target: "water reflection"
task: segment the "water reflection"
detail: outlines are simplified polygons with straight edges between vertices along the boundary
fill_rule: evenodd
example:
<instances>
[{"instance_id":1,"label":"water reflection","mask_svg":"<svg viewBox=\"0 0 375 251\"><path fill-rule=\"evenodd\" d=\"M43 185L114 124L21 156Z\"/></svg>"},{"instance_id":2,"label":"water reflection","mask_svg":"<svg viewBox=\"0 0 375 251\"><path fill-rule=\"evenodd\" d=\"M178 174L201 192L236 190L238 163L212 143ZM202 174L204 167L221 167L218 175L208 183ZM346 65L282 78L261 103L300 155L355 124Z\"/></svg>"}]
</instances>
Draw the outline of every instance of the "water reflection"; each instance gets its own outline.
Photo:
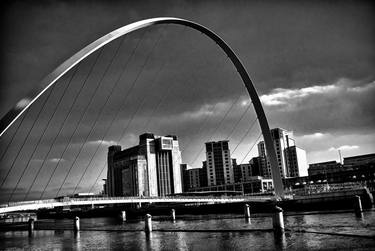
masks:
<instances>
[{"instance_id":1,"label":"water reflection","mask_svg":"<svg viewBox=\"0 0 375 251\"><path fill-rule=\"evenodd\" d=\"M73 234L74 236L73 241L73 245L74 249L78 250L82 250L82 243L80 238L81 234L78 230L76 233L76 230Z\"/></svg>"},{"instance_id":2,"label":"water reflection","mask_svg":"<svg viewBox=\"0 0 375 251\"><path fill-rule=\"evenodd\" d=\"M274 234L274 241L276 250L286 250L287 246L287 244L285 232L281 231L275 231Z\"/></svg>"},{"instance_id":3,"label":"water reflection","mask_svg":"<svg viewBox=\"0 0 375 251\"><path fill-rule=\"evenodd\" d=\"M34 242L34 238L33 233L30 233L29 231L28 235L29 239L28 237L28 244L29 246L33 246Z\"/></svg>"},{"instance_id":4,"label":"water reflection","mask_svg":"<svg viewBox=\"0 0 375 251\"><path fill-rule=\"evenodd\" d=\"M151 232L147 233L145 233L145 248L146 246L145 250L151 250L152 246L152 241L153 233Z\"/></svg>"},{"instance_id":5,"label":"water reflection","mask_svg":"<svg viewBox=\"0 0 375 251\"><path fill-rule=\"evenodd\" d=\"M363 212L361 211L357 211L356 210L355 215L357 219L361 219L362 220L364 216Z\"/></svg>"},{"instance_id":6,"label":"water reflection","mask_svg":"<svg viewBox=\"0 0 375 251\"><path fill-rule=\"evenodd\" d=\"M181 232L179 233L178 233L176 241L176 249L179 250L187 250L188 248L188 244L187 246L186 239L189 237L187 237L185 232Z\"/></svg>"}]
</instances>

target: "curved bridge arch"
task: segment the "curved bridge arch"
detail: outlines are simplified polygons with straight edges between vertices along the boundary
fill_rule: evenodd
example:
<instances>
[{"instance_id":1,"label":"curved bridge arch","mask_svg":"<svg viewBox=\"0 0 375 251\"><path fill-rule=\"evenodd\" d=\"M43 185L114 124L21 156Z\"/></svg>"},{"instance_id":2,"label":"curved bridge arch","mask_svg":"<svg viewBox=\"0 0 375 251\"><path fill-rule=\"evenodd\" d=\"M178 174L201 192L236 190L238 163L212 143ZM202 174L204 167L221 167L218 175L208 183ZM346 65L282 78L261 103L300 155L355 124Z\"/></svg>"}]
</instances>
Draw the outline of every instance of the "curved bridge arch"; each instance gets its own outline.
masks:
<instances>
[{"instance_id":1,"label":"curved bridge arch","mask_svg":"<svg viewBox=\"0 0 375 251\"><path fill-rule=\"evenodd\" d=\"M116 39L122 36L132 32L149 26L161 24L175 24L189 27L201 32L217 43L219 47L223 50L233 63L241 77L244 84L249 94L258 118L265 143L268 157L271 165L271 169L275 192L277 196L283 197L283 187L272 138L271 139L270 129L261 103L254 86L245 68L238 57L225 41L212 31L200 24L184 19L169 17L161 17L142 20L122 27L113 31L93 42L75 54L63 63L52 72L44 78L39 86L31 91L27 96L19 101L0 121L0 136L2 136L5 132L17 119L23 112L68 71L95 51Z\"/></svg>"}]
</instances>

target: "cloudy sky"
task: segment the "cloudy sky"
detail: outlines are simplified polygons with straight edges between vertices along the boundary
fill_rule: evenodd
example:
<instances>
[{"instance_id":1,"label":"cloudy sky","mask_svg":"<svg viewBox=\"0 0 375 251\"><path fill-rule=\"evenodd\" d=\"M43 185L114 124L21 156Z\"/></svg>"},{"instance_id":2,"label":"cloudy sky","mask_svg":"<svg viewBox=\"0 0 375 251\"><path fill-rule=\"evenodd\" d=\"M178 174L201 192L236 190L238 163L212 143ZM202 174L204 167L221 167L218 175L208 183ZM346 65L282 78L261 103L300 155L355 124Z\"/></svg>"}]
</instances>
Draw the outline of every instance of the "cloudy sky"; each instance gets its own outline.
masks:
<instances>
[{"instance_id":1,"label":"cloudy sky","mask_svg":"<svg viewBox=\"0 0 375 251\"><path fill-rule=\"evenodd\" d=\"M298 146L306 150L309 163L338 159L338 149L344 157L375 152L375 36L374 5L368 1L159 1L103 1L9 1L2 5L1 86L0 115L1 117L57 66L89 43L113 30L129 23L151 17L170 16L185 18L202 24L219 34L238 54L248 71L258 91L271 127L281 127L293 131ZM33 175L39 170L38 163L45 162L36 184L46 180L57 163L56 182L50 181L51 190L60 188L59 181L69 169L69 163L75 163L74 149L85 142L85 150L66 180L66 186L74 189L79 178L74 178L84 170L90 158L89 150L96 152L98 144L103 153L94 160L92 169L78 186L84 190L100 172L103 159L108 144L119 143L126 147L136 144L139 133L149 130L158 134L177 134L183 147L183 160L193 166L199 166L204 157L201 151L203 141L229 138L234 157L241 161L256 155L256 147L250 150L260 131L256 127L246 134L255 117L253 112L245 112L249 103L244 89L238 76L228 60L214 44L197 32L169 25L135 33L122 41L116 41L98 56L99 60L89 82L96 82L104 73L107 86L99 91L105 97L115 82L123 64L135 52L136 56L130 61L125 79L135 79L146 58L151 55L138 82L149 83L143 85L138 83L125 102L129 109L121 113L112 130L104 136L89 129L97 120L96 113L101 106L92 105L82 121L82 127L73 138L65 156L59 155L64 149L57 139L56 148L46 157L43 142L53 142L53 129L48 132L30 161L22 157L31 155L34 148L26 148L17 160L13 160L23 140L15 137L13 146L7 150L12 134L6 135L1 139L1 153L5 156L1 163L0 171L4 185L3 190L11 191L15 183L19 183L16 193L21 194L28 190L29 179L19 179L20 175ZM100 115L98 127L108 125L118 106L131 86L132 80L115 91L119 96L110 98L111 102ZM89 57L73 77L77 82L82 81L96 59L96 54ZM67 96L61 114L68 109L79 89L77 83ZM84 107L90 98L91 85L80 97L76 107ZM52 103L65 88L62 83L51 96ZM69 140L68 134L76 129L72 126L61 133ZM113 55L117 55L110 70L105 70ZM55 124L63 123L63 115L57 115ZM44 188L43 184L32 189L38 192ZM60 81L69 82L70 73ZM24 122L32 125L28 116ZM7 172L13 164L14 170ZM53 113L52 108L45 113ZM139 110L130 109L141 106ZM29 168L23 173L24 166ZM127 126L130 117L132 122Z\"/></svg>"}]
</instances>

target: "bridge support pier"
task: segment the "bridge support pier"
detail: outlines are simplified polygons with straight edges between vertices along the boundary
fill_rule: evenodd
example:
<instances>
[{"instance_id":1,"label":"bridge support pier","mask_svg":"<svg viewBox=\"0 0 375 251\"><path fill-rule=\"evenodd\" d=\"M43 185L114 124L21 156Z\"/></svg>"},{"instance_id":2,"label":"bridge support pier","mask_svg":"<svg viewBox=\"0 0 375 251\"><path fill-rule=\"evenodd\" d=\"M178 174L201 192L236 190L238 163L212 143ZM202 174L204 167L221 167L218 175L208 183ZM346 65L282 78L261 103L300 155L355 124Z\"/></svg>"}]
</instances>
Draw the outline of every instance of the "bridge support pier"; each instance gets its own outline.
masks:
<instances>
[{"instance_id":1,"label":"bridge support pier","mask_svg":"<svg viewBox=\"0 0 375 251\"><path fill-rule=\"evenodd\" d=\"M80 229L80 221L79 217L76 216L74 219L74 232L78 232Z\"/></svg>"},{"instance_id":2,"label":"bridge support pier","mask_svg":"<svg viewBox=\"0 0 375 251\"><path fill-rule=\"evenodd\" d=\"M276 233L283 233L284 231L284 227L283 210L281 208L276 206L274 210L273 221L273 228Z\"/></svg>"},{"instance_id":3,"label":"bridge support pier","mask_svg":"<svg viewBox=\"0 0 375 251\"><path fill-rule=\"evenodd\" d=\"M354 207L355 213L357 217L362 217L362 205L360 196L356 195L355 197L354 195Z\"/></svg>"},{"instance_id":4,"label":"bridge support pier","mask_svg":"<svg viewBox=\"0 0 375 251\"><path fill-rule=\"evenodd\" d=\"M148 233L152 232L152 216L150 214L146 214L145 217L145 231L147 235Z\"/></svg>"},{"instance_id":5,"label":"bridge support pier","mask_svg":"<svg viewBox=\"0 0 375 251\"><path fill-rule=\"evenodd\" d=\"M175 213L175 209L171 209L171 215L172 221L175 221L176 218Z\"/></svg>"},{"instance_id":6,"label":"bridge support pier","mask_svg":"<svg viewBox=\"0 0 375 251\"><path fill-rule=\"evenodd\" d=\"M244 209L244 215L246 219L250 219L250 206L247 204L245 204Z\"/></svg>"},{"instance_id":7,"label":"bridge support pier","mask_svg":"<svg viewBox=\"0 0 375 251\"><path fill-rule=\"evenodd\" d=\"M126 220L126 211L121 211L121 218L124 223Z\"/></svg>"},{"instance_id":8,"label":"bridge support pier","mask_svg":"<svg viewBox=\"0 0 375 251\"><path fill-rule=\"evenodd\" d=\"M32 218L31 217L28 221L28 231L29 235L32 235L34 231L34 219Z\"/></svg>"}]
</instances>

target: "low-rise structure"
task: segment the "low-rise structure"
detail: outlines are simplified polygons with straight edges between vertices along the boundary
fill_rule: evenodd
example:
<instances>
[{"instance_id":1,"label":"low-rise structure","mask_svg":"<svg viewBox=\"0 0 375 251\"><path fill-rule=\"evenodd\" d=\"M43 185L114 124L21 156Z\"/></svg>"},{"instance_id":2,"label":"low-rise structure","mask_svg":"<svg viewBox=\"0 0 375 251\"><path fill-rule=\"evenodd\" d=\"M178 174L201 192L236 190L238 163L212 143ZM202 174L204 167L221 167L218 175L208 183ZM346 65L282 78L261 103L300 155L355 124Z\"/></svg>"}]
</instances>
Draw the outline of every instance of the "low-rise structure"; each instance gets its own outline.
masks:
<instances>
[{"instance_id":1,"label":"low-rise structure","mask_svg":"<svg viewBox=\"0 0 375 251\"><path fill-rule=\"evenodd\" d=\"M213 186L194 188L190 189L189 192L215 191L231 191L240 192L243 194L255 194L260 193L271 192L273 189L273 184L272 179L265 179L259 176L253 176L247 181L234 183L232 184L225 184Z\"/></svg>"},{"instance_id":2,"label":"low-rise structure","mask_svg":"<svg viewBox=\"0 0 375 251\"><path fill-rule=\"evenodd\" d=\"M353 166L365 165L375 163L375 154L366 154L364 155L359 155L355 156L347 157L344 158L344 166L348 167Z\"/></svg>"},{"instance_id":3,"label":"low-rise structure","mask_svg":"<svg viewBox=\"0 0 375 251\"><path fill-rule=\"evenodd\" d=\"M315 163L309 164L308 175L311 176L315 175L322 174L337 172L342 171L343 169L342 165L336 161L329 161L325 162Z\"/></svg>"}]
</instances>

